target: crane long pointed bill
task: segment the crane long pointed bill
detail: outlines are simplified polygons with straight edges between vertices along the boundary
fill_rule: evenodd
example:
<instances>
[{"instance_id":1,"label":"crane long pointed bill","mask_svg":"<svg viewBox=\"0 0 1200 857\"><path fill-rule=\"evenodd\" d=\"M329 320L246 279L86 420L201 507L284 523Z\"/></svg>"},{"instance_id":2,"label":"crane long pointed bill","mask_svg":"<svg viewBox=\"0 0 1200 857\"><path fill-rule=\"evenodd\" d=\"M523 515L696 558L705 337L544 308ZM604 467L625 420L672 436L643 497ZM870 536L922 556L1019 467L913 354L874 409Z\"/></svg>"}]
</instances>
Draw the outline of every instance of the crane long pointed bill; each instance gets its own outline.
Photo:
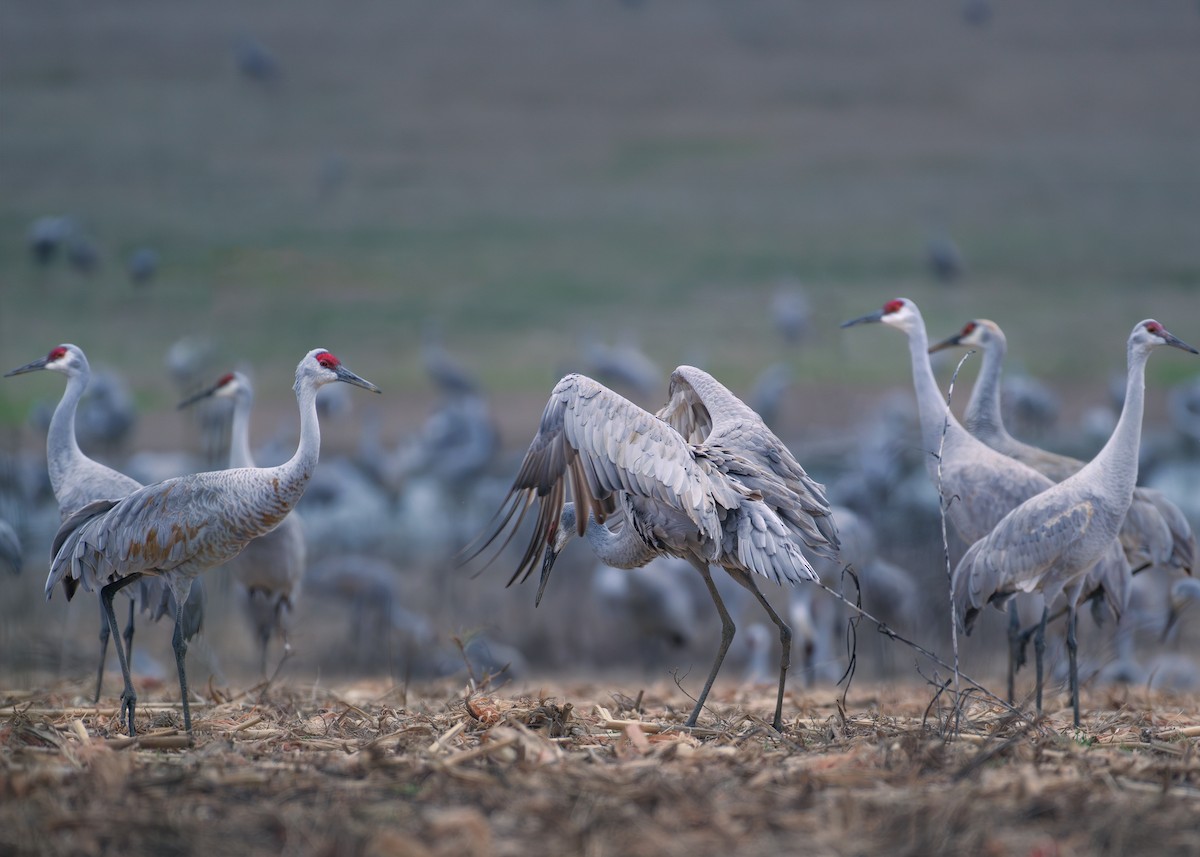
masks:
<instances>
[{"instance_id":1,"label":"crane long pointed bill","mask_svg":"<svg viewBox=\"0 0 1200 857\"><path fill-rule=\"evenodd\" d=\"M928 353L932 354L951 347L960 346L962 339L961 334L956 334L928 347Z\"/></svg>"},{"instance_id":2,"label":"crane long pointed bill","mask_svg":"<svg viewBox=\"0 0 1200 857\"><path fill-rule=\"evenodd\" d=\"M542 566L538 589L535 598L535 608L539 606L553 566L559 553L551 547L547 547Z\"/></svg>"},{"instance_id":3,"label":"crane long pointed bill","mask_svg":"<svg viewBox=\"0 0 1200 857\"><path fill-rule=\"evenodd\" d=\"M222 386L222 382L217 383L189 397L178 403L177 409L183 409L190 406L203 399L212 396Z\"/></svg>"},{"instance_id":4,"label":"crane long pointed bill","mask_svg":"<svg viewBox=\"0 0 1200 857\"><path fill-rule=\"evenodd\" d=\"M881 322L884 315L883 310L879 310L872 313L850 320L843 322L839 327L844 328L863 323L874 323Z\"/></svg>"},{"instance_id":5,"label":"crane long pointed bill","mask_svg":"<svg viewBox=\"0 0 1200 857\"><path fill-rule=\"evenodd\" d=\"M9 377L30 372L44 369L49 362L48 358L44 357L7 372L4 377Z\"/></svg>"},{"instance_id":6,"label":"crane long pointed bill","mask_svg":"<svg viewBox=\"0 0 1200 857\"><path fill-rule=\"evenodd\" d=\"M1184 342L1167 331L1163 330L1162 336L1166 344L1194 354L1200 354L1196 348Z\"/></svg>"},{"instance_id":7,"label":"crane long pointed bill","mask_svg":"<svg viewBox=\"0 0 1200 857\"><path fill-rule=\"evenodd\" d=\"M334 370L337 376L337 380L355 385L376 393L382 392L376 385L362 378L339 364Z\"/></svg>"}]
</instances>

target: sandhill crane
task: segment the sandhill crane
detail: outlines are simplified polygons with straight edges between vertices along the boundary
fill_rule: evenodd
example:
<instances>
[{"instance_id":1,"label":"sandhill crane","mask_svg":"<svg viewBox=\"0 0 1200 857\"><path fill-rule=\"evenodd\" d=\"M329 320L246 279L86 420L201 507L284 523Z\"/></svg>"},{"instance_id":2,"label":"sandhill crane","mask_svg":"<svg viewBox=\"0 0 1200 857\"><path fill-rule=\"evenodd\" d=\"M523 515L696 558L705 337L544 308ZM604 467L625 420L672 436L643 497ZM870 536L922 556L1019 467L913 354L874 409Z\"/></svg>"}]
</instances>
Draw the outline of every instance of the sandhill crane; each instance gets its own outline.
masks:
<instances>
[{"instance_id":1,"label":"sandhill crane","mask_svg":"<svg viewBox=\"0 0 1200 857\"><path fill-rule=\"evenodd\" d=\"M23 559L22 546L18 535L11 525L5 520L0 517L0 565L4 566L13 574L20 574L23 566Z\"/></svg>"},{"instance_id":2,"label":"sandhill crane","mask_svg":"<svg viewBox=\"0 0 1200 857\"><path fill-rule=\"evenodd\" d=\"M1049 478L1024 464L991 449L969 433L951 413L934 377L930 362L926 329L918 307L908 298L890 300L880 311L843 323L843 327L866 323L881 322L898 329L907 336L921 428L921 441L930 477L940 489L946 516L964 541L970 544L987 535L1008 512L1054 484ZM1009 602L1009 690L1012 697L1013 675L1020 657L1019 619L1014 602ZM1038 676L1042 670L1043 643L1036 646ZM1124 561L1120 557L1115 576L1129 573ZM1123 605L1109 597L1116 611ZM1107 561L1118 561L1114 552ZM1034 642L1044 641L1044 634Z\"/></svg>"},{"instance_id":3,"label":"sandhill crane","mask_svg":"<svg viewBox=\"0 0 1200 857\"><path fill-rule=\"evenodd\" d=\"M993 320L977 319L967 323L960 332L930 347L931 353L953 346L978 347L983 350L983 362L964 415L964 420L969 431L990 447L1037 470L1057 483L1083 469L1084 462L1071 457L1050 452L1022 442L1008 433L1002 417L1000 399L1000 379L1006 348L1006 339L1002 330ZM1136 570L1151 565L1162 565L1192 573L1197 549L1195 537L1184 514L1162 492L1140 487L1134 489L1133 500L1119 534L1130 566Z\"/></svg>"},{"instance_id":4,"label":"sandhill crane","mask_svg":"<svg viewBox=\"0 0 1200 857\"><path fill-rule=\"evenodd\" d=\"M1188 608L1195 604L1200 602L1200 579L1192 578L1181 578L1174 581L1170 588L1168 602L1168 614L1165 621L1161 637L1164 642L1170 639L1181 617Z\"/></svg>"},{"instance_id":5,"label":"sandhill crane","mask_svg":"<svg viewBox=\"0 0 1200 857\"><path fill-rule=\"evenodd\" d=\"M69 599L80 585L89 591L99 589L110 626L116 626L111 603L116 591L148 575L163 578L181 607L186 603L191 581L208 569L232 559L253 539L277 527L301 497L319 459L320 433L315 401L319 387L339 380L379 393L379 388L348 370L332 353L320 348L309 351L297 366L294 387L300 414L300 440L294 456L278 467L244 468L198 473L139 488L121 501L100 501L84 507L60 528L53 546L54 557L45 587L48 599L60 582ZM187 647L178 618L173 641L186 731L192 733L184 657ZM116 640L125 684L120 712L133 736L136 695L132 686L126 654Z\"/></svg>"},{"instance_id":6,"label":"sandhill crane","mask_svg":"<svg viewBox=\"0 0 1200 857\"><path fill-rule=\"evenodd\" d=\"M811 304L807 294L797 281L788 280L780 284L772 296L770 304L770 315L772 322L780 336L791 346L800 343L810 330L812 322L812 313Z\"/></svg>"},{"instance_id":7,"label":"sandhill crane","mask_svg":"<svg viewBox=\"0 0 1200 857\"><path fill-rule=\"evenodd\" d=\"M600 341L592 334L583 339L580 350L583 363L583 371L594 375L602 382L646 396L653 395L661 382L663 374L659 366L630 338L618 344L609 345Z\"/></svg>"},{"instance_id":8,"label":"sandhill crane","mask_svg":"<svg viewBox=\"0 0 1200 857\"><path fill-rule=\"evenodd\" d=\"M42 267L46 267L53 261L73 230L71 219L63 216L49 215L37 218L31 225L27 237L29 249L34 262Z\"/></svg>"},{"instance_id":9,"label":"sandhill crane","mask_svg":"<svg viewBox=\"0 0 1200 857\"><path fill-rule=\"evenodd\" d=\"M157 273L160 262L160 255L153 247L143 246L136 249L130 254L127 264L127 271L131 284L136 287L144 287L152 281Z\"/></svg>"},{"instance_id":10,"label":"sandhill crane","mask_svg":"<svg viewBox=\"0 0 1200 857\"><path fill-rule=\"evenodd\" d=\"M271 637L278 632L283 643L285 655L290 651L288 632L299 595L306 564L307 550L302 521L294 510L271 531L254 539L226 565L241 588L251 629L260 646L262 672L265 678L268 651ZM233 468L256 468L251 451L249 433L250 414L253 406L253 389L248 377L237 371L222 376L215 384L180 403L180 409L210 397L226 397L234 400L228 467Z\"/></svg>"},{"instance_id":11,"label":"sandhill crane","mask_svg":"<svg viewBox=\"0 0 1200 857\"><path fill-rule=\"evenodd\" d=\"M800 546L822 556L834 556L839 542L822 486L814 481L756 414L707 372L682 365L671 374L669 401L655 416L586 376L571 373L556 384L507 500L498 512L496 530L471 556L479 554L512 523L509 541L536 498L539 506L534 534L510 582L526 579L540 560L543 568L535 603L539 603L556 557L573 533L585 537L600 560L619 568L640 567L662 553L687 559L703 578L722 621L722 640L710 672L686 725L695 725L736 629L708 569L716 563L756 597L780 632L782 652L774 728L782 730L781 710L790 652L790 630L757 587L754 574L791 584L816 578ZM604 524L610 516L619 522L615 531ZM569 483L573 502L565 502Z\"/></svg>"},{"instance_id":12,"label":"sandhill crane","mask_svg":"<svg viewBox=\"0 0 1200 857\"><path fill-rule=\"evenodd\" d=\"M433 321L427 321L422 328L420 354L423 366L428 376L440 392L447 396L476 395L479 391L479 384L473 375L445 346L441 325Z\"/></svg>"},{"instance_id":13,"label":"sandhill crane","mask_svg":"<svg viewBox=\"0 0 1200 857\"><path fill-rule=\"evenodd\" d=\"M47 469L62 521L93 501L119 499L142 487L139 482L90 458L81 450L76 437L76 412L91 379L90 365L82 349L72 344L62 344L51 350L48 355L6 373L5 378L43 369L67 376L66 389L51 418L47 434ZM131 599L128 623L124 632L126 651L130 649L134 631L134 609L139 607L145 615L155 618L163 612L161 605L170 606L167 590L157 579L145 579L128 595ZM94 701L99 701L110 633L108 618L101 604L100 655ZM198 630L203 622L202 601L197 599L192 608L194 615L186 619L186 624Z\"/></svg>"},{"instance_id":14,"label":"sandhill crane","mask_svg":"<svg viewBox=\"0 0 1200 857\"><path fill-rule=\"evenodd\" d=\"M1061 590L1074 591L1076 597L1068 597L1068 624L1067 639L1074 723L1080 725L1076 650L1076 604L1084 579L1118 533L1132 501L1137 475L1145 383L1145 366L1152 349L1168 346L1199 354L1197 350L1178 339L1156 321L1148 318L1134 326L1127 343L1128 364L1125 402L1115 430L1101 451L1079 471L1015 508L1004 517L989 534L971 546L957 565L952 579L957 618L964 626L984 604L1003 602L1017 592L1040 589L1049 601ZM1044 608L1040 631L1043 635L1048 612Z\"/></svg>"},{"instance_id":15,"label":"sandhill crane","mask_svg":"<svg viewBox=\"0 0 1200 857\"><path fill-rule=\"evenodd\" d=\"M939 282L949 284L956 282L963 274L964 264L961 252L957 245L947 232L939 229L928 236L925 247L926 263L931 275Z\"/></svg>"}]
</instances>

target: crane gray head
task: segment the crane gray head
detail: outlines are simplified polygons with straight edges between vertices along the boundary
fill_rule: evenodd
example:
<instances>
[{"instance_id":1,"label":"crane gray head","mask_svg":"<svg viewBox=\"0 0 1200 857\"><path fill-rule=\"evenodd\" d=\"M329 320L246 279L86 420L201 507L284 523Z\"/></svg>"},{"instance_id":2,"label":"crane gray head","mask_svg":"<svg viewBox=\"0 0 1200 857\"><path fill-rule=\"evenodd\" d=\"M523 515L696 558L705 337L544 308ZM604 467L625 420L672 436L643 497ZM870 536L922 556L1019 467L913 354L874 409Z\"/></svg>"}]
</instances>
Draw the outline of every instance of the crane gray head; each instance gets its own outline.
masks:
<instances>
[{"instance_id":1,"label":"crane gray head","mask_svg":"<svg viewBox=\"0 0 1200 857\"><path fill-rule=\"evenodd\" d=\"M377 393L382 392L377 386L355 374L344 366L339 359L327 350L322 348L317 348L309 352L297 366L295 388L298 393L305 386L316 389L329 383L340 381L352 384Z\"/></svg>"},{"instance_id":2,"label":"crane gray head","mask_svg":"<svg viewBox=\"0 0 1200 857\"><path fill-rule=\"evenodd\" d=\"M842 323L841 327L845 328L859 324L881 322L906 331L921 322L921 315L916 305L912 300L905 298L898 298L887 302L881 310Z\"/></svg>"},{"instance_id":3,"label":"crane gray head","mask_svg":"<svg viewBox=\"0 0 1200 857\"><path fill-rule=\"evenodd\" d=\"M243 398L248 401L253 401L253 388L248 378L240 372L234 371L223 376L211 386L189 397L178 404L177 408L182 409L206 398Z\"/></svg>"},{"instance_id":4,"label":"crane gray head","mask_svg":"<svg viewBox=\"0 0 1200 857\"><path fill-rule=\"evenodd\" d=\"M1193 354L1200 354L1200 351L1171 334L1162 324L1153 319L1147 319L1138 323L1133 329L1129 338L1129 345L1131 349L1149 350L1154 347L1167 346L1175 347Z\"/></svg>"},{"instance_id":5,"label":"crane gray head","mask_svg":"<svg viewBox=\"0 0 1200 857\"><path fill-rule=\"evenodd\" d=\"M70 376L91 371L88 362L82 350L73 344L62 344L51 350L47 356L24 365L6 373L5 377L13 376L43 369L57 372Z\"/></svg>"},{"instance_id":6,"label":"crane gray head","mask_svg":"<svg viewBox=\"0 0 1200 857\"><path fill-rule=\"evenodd\" d=\"M577 530L577 518L574 503L569 502L564 504L560 513L558 524L555 530L547 535L547 543L544 554L538 589L535 598L535 607L539 605L548 581L553 566L559 554Z\"/></svg>"},{"instance_id":7,"label":"crane gray head","mask_svg":"<svg viewBox=\"0 0 1200 857\"><path fill-rule=\"evenodd\" d=\"M966 323L960 332L929 347L928 352L933 353L952 347L986 347L995 343L1006 344L1003 332L995 322L985 319L976 319Z\"/></svg>"}]
</instances>

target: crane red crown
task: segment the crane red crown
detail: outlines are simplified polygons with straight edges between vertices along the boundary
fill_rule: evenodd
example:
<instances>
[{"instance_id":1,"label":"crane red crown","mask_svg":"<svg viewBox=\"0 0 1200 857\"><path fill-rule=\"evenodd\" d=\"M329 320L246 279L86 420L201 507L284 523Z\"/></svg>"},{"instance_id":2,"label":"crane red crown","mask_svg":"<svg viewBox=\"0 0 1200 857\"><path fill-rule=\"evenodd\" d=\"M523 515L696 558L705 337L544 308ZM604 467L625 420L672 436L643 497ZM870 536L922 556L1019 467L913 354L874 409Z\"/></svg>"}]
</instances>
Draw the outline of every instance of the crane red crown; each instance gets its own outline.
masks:
<instances>
[{"instance_id":1,"label":"crane red crown","mask_svg":"<svg viewBox=\"0 0 1200 857\"><path fill-rule=\"evenodd\" d=\"M320 365L326 368L333 369L340 365L339 359L330 352L325 351L317 354L315 359L317 360Z\"/></svg>"},{"instance_id":2,"label":"crane red crown","mask_svg":"<svg viewBox=\"0 0 1200 857\"><path fill-rule=\"evenodd\" d=\"M904 306L903 300L897 299L889 301L885 304L883 310L885 315L890 314L899 310Z\"/></svg>"},{"instance_id":3,"label":"crane red crown","mask_svg":"<svg viewBox=\"0 0 1200 857\"><path fill-rule=\"evenodd\" d=\"M59 345L50 352L47 359L50 361L59 360L67 354L67 348Z\"/></svg>"}]
</instances>

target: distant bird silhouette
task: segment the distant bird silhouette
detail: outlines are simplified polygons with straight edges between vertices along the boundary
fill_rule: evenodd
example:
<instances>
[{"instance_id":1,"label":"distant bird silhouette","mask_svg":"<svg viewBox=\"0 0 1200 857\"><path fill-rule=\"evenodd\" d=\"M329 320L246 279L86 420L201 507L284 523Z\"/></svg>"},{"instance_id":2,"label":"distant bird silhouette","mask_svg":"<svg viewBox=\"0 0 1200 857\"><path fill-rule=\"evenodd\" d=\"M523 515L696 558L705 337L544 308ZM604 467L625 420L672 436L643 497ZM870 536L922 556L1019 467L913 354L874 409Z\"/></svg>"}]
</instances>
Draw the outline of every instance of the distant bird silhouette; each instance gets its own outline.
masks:
<instances>
[{"instance_id":1,"label":"distant bird silhouette","mask_svg":"<svg viewBox=\"0 0 1200 857\"><path fill-rule=\"evenodd\" d=\"M133 251L128 260L127 271L130 281L134 287L143 287L149 285L156 275L160 264L160 255L154 248L142 246Z\"/></svg>"},{"instance_id":2,"label":"distant bird silhouette","mask_svg":"<svg viewBox=\"0 0 1200 857\"><path fill-rule=\"evenodd\" d=\"M44 216L36 219L30 226L27 237L27 242L32 259L39 267L47 267L53 262L70 235L73 228L70 219L62 216Z\"/></svg>"},{"instance_id":3,"label":"distant bird silhouette","mask_svg":"<svg viewBox=\"0 0 1200 857\"><path fill-rule=\"evenodd\" d=\"M261 83L274 82L280 75L280 66L274 55L253 35L244 34L236 39L233 47L235 60L238 71L246 78Z\"/></svg>"},{"instance_id":4,"label":"distant bird silhouette","mask_svg":"<svg viewBox=\"0 0 1200 857\"><path fill-rule=\"evenodd\" d=\"M780 285L773 294L770 305L770 315L773 325L785 342L791 345L799 344L809 332L812 324L812 313L811 304L807 294L798 283L789 281Z\"/></svg>"},{"instance_id":5,"label":"distant bird silhouette","mask_svg":"<svg viewBox=\"0 0 1200 857\"><path fill-rule=\"evenodd\" d=\"M929 236L925 247L927 267L932 276L939 282L946 284L956 283L964 274L964 264L961 252L957 245L947 233L940 231Z\"/></svg>"}]
</instances>

